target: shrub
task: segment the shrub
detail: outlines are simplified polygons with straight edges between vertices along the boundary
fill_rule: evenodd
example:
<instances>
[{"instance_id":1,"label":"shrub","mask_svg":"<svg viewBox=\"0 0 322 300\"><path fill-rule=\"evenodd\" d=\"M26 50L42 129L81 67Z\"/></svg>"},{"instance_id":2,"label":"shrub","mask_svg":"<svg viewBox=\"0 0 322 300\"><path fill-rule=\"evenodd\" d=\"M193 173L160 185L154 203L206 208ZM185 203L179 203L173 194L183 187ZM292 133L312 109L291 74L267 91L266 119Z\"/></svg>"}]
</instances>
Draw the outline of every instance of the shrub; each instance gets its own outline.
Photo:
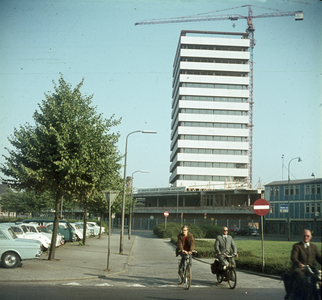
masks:
<instances>
[{"instance_id":1,"label":"shrub","mask_svg":"<svg viewBox=\"0 0 322 300\"><path fill-rule=\"evenodd\" d=\"M205 237L208 238L215 238L219 235L221 234L221 227L219 226L213 225L207 224L209 225L203 225L202 228L205 233Z\"/></svg>"}]
</instances>

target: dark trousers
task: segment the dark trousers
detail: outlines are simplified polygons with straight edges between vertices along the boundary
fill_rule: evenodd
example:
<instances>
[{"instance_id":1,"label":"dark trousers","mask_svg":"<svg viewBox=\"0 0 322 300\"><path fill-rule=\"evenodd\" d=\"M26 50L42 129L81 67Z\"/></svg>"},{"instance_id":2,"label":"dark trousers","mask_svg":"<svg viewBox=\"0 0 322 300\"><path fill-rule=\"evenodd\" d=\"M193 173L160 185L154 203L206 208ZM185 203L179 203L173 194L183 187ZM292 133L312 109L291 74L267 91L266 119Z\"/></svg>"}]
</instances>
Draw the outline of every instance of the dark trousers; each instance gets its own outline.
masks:
<instances>
[{"instance_id":1,"label":"dark trousers","mask_svg":"<svg viewBox=\"0 0 322 300\"><path fill-rule=\"evenodd\" d=\"M189 254L183 253L181 251L180 256L182 257L181 260L179 268L180 267L181 270L184 266L184 262L188 255ZM192 255L189 255L189 264L192 265Z\"/></svg>"}]
</instances>

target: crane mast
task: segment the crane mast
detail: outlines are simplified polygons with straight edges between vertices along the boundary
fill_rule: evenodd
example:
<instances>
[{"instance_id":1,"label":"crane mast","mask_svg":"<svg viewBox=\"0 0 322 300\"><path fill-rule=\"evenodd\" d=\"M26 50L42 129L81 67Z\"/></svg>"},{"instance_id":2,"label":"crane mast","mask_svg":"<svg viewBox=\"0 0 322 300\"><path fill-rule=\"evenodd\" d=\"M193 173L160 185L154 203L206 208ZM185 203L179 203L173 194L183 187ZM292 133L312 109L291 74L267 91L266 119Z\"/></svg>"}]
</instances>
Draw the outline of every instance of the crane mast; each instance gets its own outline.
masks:
<instances>
[{"instance_id":1,"label":"crane mast","mask_svg":"<svg viewBox=\"0 0 322 300\"><path fill-rule=\"evenodd\" d=\"M253 20L255 18L283 17L290 16L295 16L295 20L303 20L303 11L279 12L268 13L257 15L253 15L252 5L244 5L235 8L248 7L248 15L246 16L241 15L237 14L223 15L213 15L201 16L197 15L181 17L172 18L156 19L145 20L140 22L135 23L135 25L152 25L157 24L176 23L191 22L208 21L229 20L233 21L241 19L247 19L247 27L246 32L248 33L248 37L250 41L250 46L249 51L250 55L249 64L249 97L248 101L250 106L249 113L249 142L248 157L249 161L248 166L248 182L250 189L252 186L253 144L253 103L254 105L253 96L253 51L255 44Z\"/></svg>"}]
</instances>

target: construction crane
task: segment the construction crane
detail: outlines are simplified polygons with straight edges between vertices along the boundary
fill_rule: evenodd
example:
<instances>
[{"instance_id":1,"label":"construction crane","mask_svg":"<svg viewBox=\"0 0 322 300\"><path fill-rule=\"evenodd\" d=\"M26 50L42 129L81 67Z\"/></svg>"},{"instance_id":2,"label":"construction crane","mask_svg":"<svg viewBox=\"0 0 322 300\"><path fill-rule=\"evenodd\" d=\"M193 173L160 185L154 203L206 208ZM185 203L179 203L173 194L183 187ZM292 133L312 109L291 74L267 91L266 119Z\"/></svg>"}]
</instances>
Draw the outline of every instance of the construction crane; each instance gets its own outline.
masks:
<instances>
[{"instance_id":1,"label":"construction crane","mask_svg":"<svg viewBox=\"0 0 322 300\"><path fill-rule=\"evenodd\" d=\"M248 33L248 37L250 41L250 46L249 50L250 54L249 65L250 69L249 76L249 99L248 101L250 106L249 121L249 149L248 154L249 158L248 171L248 181L251 188L252 184L252 171L253 149L253 81L253 50L255 45L253 19L256 18L282 17L291 16L295 16L295 20L303 20L303 11L299 11L283 12L279 11L257 15L253 15L252 5L245 5L229 9L233 9L245 7L248 7L248 15L244 16L239 14L221 15L196 15L172 18L157 19L145 20L144 21L135 23L135 25L152 25L156 24L177 23L189 22L210 21L227 20L236 21L240 19L247 19L247 27L246 32Z\"/></svg>"}]
</instances>

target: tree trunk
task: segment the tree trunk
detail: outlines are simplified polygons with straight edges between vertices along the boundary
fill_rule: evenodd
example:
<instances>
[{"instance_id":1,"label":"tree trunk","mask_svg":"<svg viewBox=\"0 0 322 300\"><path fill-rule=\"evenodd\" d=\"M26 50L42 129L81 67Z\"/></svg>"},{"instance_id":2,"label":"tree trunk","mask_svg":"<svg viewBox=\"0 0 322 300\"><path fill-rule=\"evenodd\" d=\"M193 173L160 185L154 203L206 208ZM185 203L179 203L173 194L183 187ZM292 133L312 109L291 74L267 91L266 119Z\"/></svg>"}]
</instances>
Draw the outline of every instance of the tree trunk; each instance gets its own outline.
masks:
<instances>
[{"instance_id":1,"label":"tree trunk","mask_svg":"<svg viewBox=\"0 0 322 300\"><path fill-rule=\"evenodd\" d=\"M58 195L56 196L55 209L55 216L54 220L52 237L51 242L49 253L48 260L53 260L55 255L55 248L57 236L59 223L59 216L60 200L60 196Z\"/></svg>"},{"instance_id":2,"label":"tree trunk","mask_svg":"<svg viewBox=\"0 0 322 300\"><path fill-rule=\"evenodd\" d=\"M84 216L83 231L83 245L85 245L86 241L86 236L87 220L87 205L84 205Z\"/></svg>"}]
</instances>

